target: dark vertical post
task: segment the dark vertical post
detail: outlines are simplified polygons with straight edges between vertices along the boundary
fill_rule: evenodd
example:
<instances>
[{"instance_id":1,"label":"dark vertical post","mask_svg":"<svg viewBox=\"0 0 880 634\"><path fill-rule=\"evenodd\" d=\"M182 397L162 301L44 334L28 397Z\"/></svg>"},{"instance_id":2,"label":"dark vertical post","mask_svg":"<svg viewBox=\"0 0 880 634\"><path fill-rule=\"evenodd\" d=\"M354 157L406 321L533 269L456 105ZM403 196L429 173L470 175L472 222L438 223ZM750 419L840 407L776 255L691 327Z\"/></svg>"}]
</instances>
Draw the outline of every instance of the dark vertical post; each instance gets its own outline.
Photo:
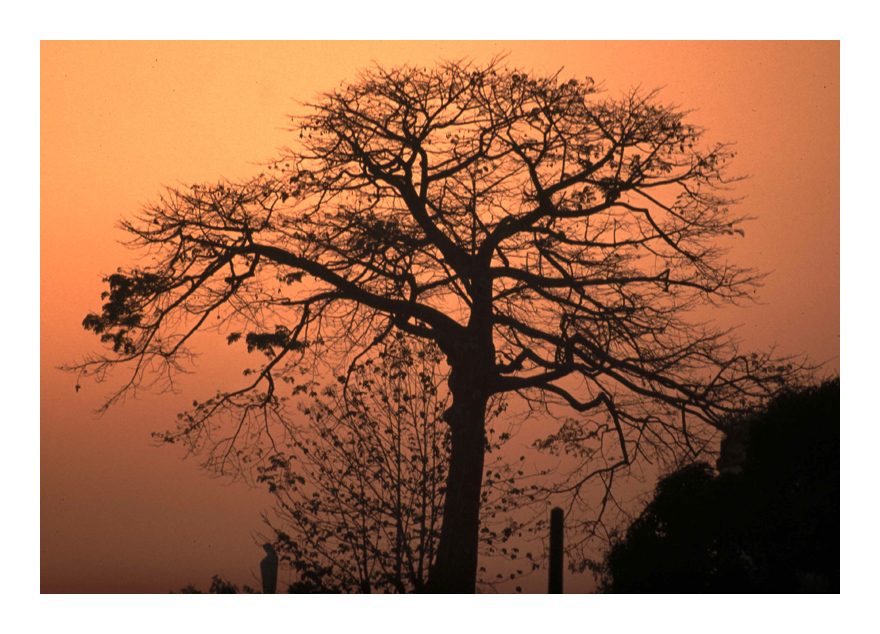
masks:
<instances>
[{"instance_id":1,"label":"dark vertical post","mask_svg":"<svg viewBox=\"0 0 880 634\"><path fill-rule=\"evenodd\" d=\"M553 594L559 594L563 593L563 538L564 534L563 525L563 508L556 507L551 510L550 523L550 550L549 573L548 593Z\"/></svg>"},{"instance_id":2,"label":"dark vertical post","mask_svg":"<svg viewBox=\"0 0 880 634\"><path fill-rule=\"evenodd\" d=\"M272 594L276 593L278 567L279 563L279 558L272 544L267 543L262 546L266 553L266 557L261 560L260 566L263 594Z\"/></svg>"}]
</instances>

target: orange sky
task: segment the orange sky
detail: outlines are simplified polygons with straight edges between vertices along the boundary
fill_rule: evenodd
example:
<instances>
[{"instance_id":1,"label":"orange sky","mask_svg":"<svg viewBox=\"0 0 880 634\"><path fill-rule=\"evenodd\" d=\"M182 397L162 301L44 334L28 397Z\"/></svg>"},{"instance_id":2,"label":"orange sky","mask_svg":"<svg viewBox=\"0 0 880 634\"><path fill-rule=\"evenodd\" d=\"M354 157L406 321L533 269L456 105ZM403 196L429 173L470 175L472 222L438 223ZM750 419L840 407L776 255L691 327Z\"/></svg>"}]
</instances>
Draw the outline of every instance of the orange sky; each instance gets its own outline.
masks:
<instances>
[{"instance_id":1,"label":"orange sky","mask_svg":"<svg viewBox=\"0 0 880 634\"><path fill-rule=\"evenodd\" d=\"M472 58L479 62L506 50L509 64L544 74L563 68L564 75L595 77L613 94L634 86L663 87L662 97L692 111L692 122L709 128L708 140L737 142L734 171L751 176L735 192L745 197L740 210L754 218L730 253L730 259L772 273L760 294L761 305L721 315L723 323L742 326L740 333L750 349L777 345L780 354L806 353L832 370L839 369L840 242L839 47L838 42L683 43L484 42L184 43L43 42L41 46L40 325L41 592L166 592L192 583L206 590L214 573L254 586L261 552L251 535L261 527L259 512L271 502L265 494L205 477L173 448L152 449L148 432L167 429L186 404L214 390L212 380L224 375L206 359L175 395L146 395L96 419L93 413L110 388L86 382L77 394L74 377L54 369L98 348L97 338L80 328L85 313L100 308L101 275L133 261L115 222L155 196L162 186L244 176L288 141L285 115L298 111L294 100L308 100L346 80L371 63L432 65L436 59ZM566 588L589 587L583 580L570 579ZM532 590L544 591L543 576Z\"/></svg>"}]
</instances>

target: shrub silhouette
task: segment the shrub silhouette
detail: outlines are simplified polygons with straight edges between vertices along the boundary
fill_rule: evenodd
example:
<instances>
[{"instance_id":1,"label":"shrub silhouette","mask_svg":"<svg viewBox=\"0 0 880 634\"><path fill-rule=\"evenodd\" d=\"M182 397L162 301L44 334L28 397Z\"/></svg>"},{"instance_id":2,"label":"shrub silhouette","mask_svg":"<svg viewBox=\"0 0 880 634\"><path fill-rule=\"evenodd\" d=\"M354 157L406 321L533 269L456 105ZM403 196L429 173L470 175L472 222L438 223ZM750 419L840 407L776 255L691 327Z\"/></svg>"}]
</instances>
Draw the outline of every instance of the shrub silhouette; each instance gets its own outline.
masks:
<instances>
[{"instance_id":1,"label":"shrub silhouette","mask_svg":"<svg viewBox=\"0 0 880 634\"><path fill-rule=\"evenodd\" d=\"M705 462L688 465L660 480L650 503L610 550L598 570L603 577L600 589L606 592L839 592L840 445L839 424L840 382L838 378L816 386L782 392L765 407L731 423L748 428L748 448L741 472L718 475Z\"/></svg>"}]
</instances>

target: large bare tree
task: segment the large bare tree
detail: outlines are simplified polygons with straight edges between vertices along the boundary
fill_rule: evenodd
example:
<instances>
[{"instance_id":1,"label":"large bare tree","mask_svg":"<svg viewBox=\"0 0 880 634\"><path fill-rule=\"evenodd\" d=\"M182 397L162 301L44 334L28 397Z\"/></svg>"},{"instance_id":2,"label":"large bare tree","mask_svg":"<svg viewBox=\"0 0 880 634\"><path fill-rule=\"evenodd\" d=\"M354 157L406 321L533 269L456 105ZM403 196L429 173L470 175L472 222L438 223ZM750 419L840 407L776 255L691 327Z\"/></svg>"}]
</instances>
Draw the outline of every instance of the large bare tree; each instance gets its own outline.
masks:
<instances>
[{"instance_id":1,"label":"large bare tree","mask_svg":"<svg viewBox=\"0 0 880 634\"><path fill-rule=\"evenodd\" d=\"M448 365L451 402L444 415L451 437L442 530L427 589L438 592L473 592L476 576L487 406L491 399L519 396L533 410L531 420L547 429L546 448L568 452L580 461L557 486L572 495L643 458L700 451L706 434L735 412L767 394L798 370L766 353L741 355L731 334L700 321L703 306L750 300L759 277L725 260L725 241L742 232L727 191L726 166L733 153L727 145L707 145L680 109L662 104L655 93L603 94L591 80L533 76L496 60L482 66L464 62L443 63L432 69L375 67L309 105L309 114L292 119L293 144L257 179L174 188L122 226L151 257L146 264L110 275L103 311L84 320L113 350L79 364L80 372L102 376L115 364L131 365L130 381L108 404L156 380L169 380L190 354L188 345L197 331L215 329L267 356L249 384L217 395L181 415L179 427L163 439L184 442L214 470L241 472L268 458L290 428L281 424L285 398L303 384L302 372L332 369L346 381L346 368L395 329L438 345Z\"/></svg>"}]
</instances>

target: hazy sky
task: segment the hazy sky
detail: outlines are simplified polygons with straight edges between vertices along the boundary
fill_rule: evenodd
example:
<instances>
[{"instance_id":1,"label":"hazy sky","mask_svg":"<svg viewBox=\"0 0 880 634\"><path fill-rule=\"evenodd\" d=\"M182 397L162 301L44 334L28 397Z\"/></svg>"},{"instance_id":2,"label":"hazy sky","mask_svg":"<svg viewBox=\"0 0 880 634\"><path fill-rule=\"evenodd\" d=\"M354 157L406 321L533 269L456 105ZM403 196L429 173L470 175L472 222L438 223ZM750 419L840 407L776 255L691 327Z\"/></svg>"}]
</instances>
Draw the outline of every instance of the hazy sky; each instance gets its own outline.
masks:
<instances>
[{"instance_id":1,"label":"hazy sky","mask_svg":"<svg viewBox=\"0 0 880 634\"><path fill-rule=\"evenodd\" d=\"M212 574L221 573L236 583L256 585L261 552L252 535L261 528L260 513L272 501L266 494L205 476L174 447L152 448L149 433L173 426L175 413L210 393L224 373L207 355L176 395L143 395L97 419L94 415L110 387L86 382L76 393L74 377L55 369L98 349L99 341L79 325L87 312L100 309L101 276L133 261L134 255L117 242L126 237L115 224L157 195L163 186L246 176L288 142L285 115L300 111L297 104L350 79L371 63L431 65L438 59L471 58L479 63L507 51L509 65L544 74L562 69L563 76L594 77L612 94L635 87L662 87L661 98L692 111L690 122L709 128L708 140L736 142L738 155L732 170L751 177L736 186L742 213L754 217L729 254L731 260L771 273L760 293L761 304L721 315L727 325L738 325L746 348L776 347L781 354L805 353L833 371L839 369L840 323L840 62L838 42L678 43L527 42L183 43L44 42L41 46L40 177L40 541L41 592L166 592L193 583L207 590ZM567 588L584 587L583 581L567 580ZM544 591L543 576L532 589Z\"/></svg>"}]
</instances>

